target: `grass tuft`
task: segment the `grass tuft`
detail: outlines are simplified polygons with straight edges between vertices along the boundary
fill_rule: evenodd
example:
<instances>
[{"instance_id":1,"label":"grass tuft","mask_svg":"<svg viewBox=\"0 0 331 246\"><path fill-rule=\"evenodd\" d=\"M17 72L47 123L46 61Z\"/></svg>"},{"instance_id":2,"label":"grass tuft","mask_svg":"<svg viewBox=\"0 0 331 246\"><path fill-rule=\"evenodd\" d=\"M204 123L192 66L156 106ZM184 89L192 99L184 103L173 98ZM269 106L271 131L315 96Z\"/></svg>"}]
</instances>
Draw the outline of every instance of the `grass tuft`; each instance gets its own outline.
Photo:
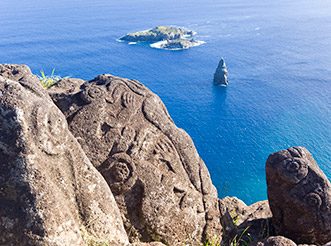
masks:
<instances>
[{"instance_id":1,"label":"grass tuft","mask_svg":"<svg viewBox=\"0 0 331 246\"><path fill-rule=\"evenodd\" d=\"M60 76L56 75L54 75L55 69L55 67L52 71L51 75L47 75L47 77L42 69L41 72L40 70L41 76L38 75L38 77L43 87L47 88L55 84L62 79L64 79ZM65 77L63 78L67 78L69 77Z\"/></svg>"}]
</instances>

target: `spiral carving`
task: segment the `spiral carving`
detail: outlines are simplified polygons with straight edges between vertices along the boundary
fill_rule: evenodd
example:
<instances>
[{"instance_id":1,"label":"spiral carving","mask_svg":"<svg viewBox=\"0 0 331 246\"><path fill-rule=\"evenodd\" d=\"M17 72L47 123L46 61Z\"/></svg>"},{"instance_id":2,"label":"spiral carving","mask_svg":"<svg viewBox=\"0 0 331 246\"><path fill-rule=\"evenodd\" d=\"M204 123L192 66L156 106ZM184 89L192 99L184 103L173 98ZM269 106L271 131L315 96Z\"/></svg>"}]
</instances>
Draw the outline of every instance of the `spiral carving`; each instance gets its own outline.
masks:
<instances>
[{"instance_id":1,"label":"spiral carving","mask_svg":"<svg viewBox=\"0 0 331 246\"><path fill-rule=\"evenodd\" d=\"M321 206L323 202L321 197L317 193L311 192L313 193L310 193L305 197L304 202L305 200L306 204L308 204L314 208L319 209Z\"/></svg>"},{"instance_id":2,"label":"spiral carving","mask_svg":"<svg viewBox=\"0 0 331 246\"><path fill-rule=\"evenodd\" d=\"M304 159L303 158L293 157L295 158L290 158L283 160L280 164L278 171L279 175L284 181L289 183L296 184L298 183L308 175L308 165Z\"/></svg>"},{"instance_id":3,"label":"spiral carving","mask_svg":"<svg viewBox=\"0 0 331 246\"><path fill-rule=\"evenodd\" d=\"M102 88L101 86L93 85L91 85L82 92L81 97L81 98L84 102L89 103L93 102L95 100L104 98L105 94L105 92Z\"/></svg>"},{"instance_id":4,"label":"spiral carving","mask_svg":"<svg viewBox=\"0 0 331 246\"><path fill-rule=\"evenodd\" d=\"M131 157L124 153L115 154L104 163L101 168L101 172L105 178L111 189L113 193L117 195L122 193L130 189L134 184L136 180L136 175L135 171L136 169Z\"/></svg>"}]
</instances>

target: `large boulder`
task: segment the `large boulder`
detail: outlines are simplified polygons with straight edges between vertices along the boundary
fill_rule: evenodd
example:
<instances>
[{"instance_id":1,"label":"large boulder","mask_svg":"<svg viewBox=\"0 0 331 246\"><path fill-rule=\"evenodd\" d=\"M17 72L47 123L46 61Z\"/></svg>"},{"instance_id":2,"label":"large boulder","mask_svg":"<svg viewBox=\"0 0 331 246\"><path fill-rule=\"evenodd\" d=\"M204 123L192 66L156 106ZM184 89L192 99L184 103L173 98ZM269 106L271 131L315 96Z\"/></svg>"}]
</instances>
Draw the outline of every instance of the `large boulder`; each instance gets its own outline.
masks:
<instances>
[{"instance_id":1,"label":"large boulder","mask_svg":"<svg viewBox=\"0 0 331 246\"><path fill-rule=\"evenodd\" d=\"M104 74L88 82L65 80L50 88L49 92L55 102L66 116L70 130L76 138L93 164L106 179L114 195L123 216L126 229L132 241L136 240L146 242L158 240L170 245L175 245L179 243L188 243L192 245L200 245L202 241L221 234L220 212L216 189L212 184L209 173L204 163L199 156L191 139L185 131L176 127L160 98L136 80L131 80Z\"/></svg>"},{"instance_id":2,"label":"large boulder","mask_svg":"<svg viewBox=\"0 0 331 246\"><path fill-rule=\"evenodd\" d=\"M97 242L112 245L127 245L128 241L119 210L107 183L87 158L76 140L69 131L65 117L52 101L48 94L42 87L37 77L33 75L27 66L11 65L0 65L0 245L93 245Z\"/></svg>"},{"instance_id":3,"label":"large boulder","mask_svg":"<svg viewBox=\"0 0 331 246\"><path fill-rule=\"evenodd\" d=\"M294 147L289 149L280 151L270 155L266 163L266 172L269 204L273 215L272 221L277 235L282 235L295 241L297 244L304 243L324 244L331 240L331 187L330 182L325 175L320 169L310 153L304 147Z\"/></svg>"}]
</instances>

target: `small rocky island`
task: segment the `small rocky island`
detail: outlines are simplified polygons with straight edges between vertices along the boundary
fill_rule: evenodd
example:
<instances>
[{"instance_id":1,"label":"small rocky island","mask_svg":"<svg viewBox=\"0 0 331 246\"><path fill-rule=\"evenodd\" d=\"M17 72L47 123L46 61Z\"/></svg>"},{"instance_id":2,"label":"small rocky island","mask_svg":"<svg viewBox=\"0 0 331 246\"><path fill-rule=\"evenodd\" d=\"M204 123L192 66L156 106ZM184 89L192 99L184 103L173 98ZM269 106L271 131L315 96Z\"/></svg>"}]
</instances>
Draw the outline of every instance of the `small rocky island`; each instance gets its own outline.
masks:
<instances>
[{"instance_id":1,"label":"small rocky island","mask_svg":"<svg viewBox=\"0 0 331 246\"><path fill-rule=\"evenodd\" d=\"M191 47L197 46L205 42L202 41L197 41L192 38L195 32L176 27L168 26L160 26L144 31L133 33L129 33L119 39L121 41L126 41L131 43L142 42L146 42L151 43L150 46L154 48L164 49L171 50L178 50L187 49Z\"/></svg>"}]
</instances>

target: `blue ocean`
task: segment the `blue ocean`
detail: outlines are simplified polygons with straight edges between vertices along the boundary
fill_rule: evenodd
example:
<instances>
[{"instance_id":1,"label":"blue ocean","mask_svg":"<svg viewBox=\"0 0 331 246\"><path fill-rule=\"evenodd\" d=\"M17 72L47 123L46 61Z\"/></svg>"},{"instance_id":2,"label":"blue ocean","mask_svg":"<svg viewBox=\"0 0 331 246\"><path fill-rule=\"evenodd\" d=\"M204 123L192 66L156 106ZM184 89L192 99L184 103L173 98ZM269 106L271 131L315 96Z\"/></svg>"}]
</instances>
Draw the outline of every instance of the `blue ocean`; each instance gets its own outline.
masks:
<instances>
[{"instance_id":1,"label":"blue ocean","mask_svg":"<svg viewBox=\"0 0 331 246\"><path fill-rule=\"evenodd\" d=\"M325 0L180 0L161 1L157 0L74 0L70 1L60 0L1 0L0 17L0 63L27 64L36 75L42 70L49 75L55 67L56 75L76 77L91 80L99 74L106 73L138 80L147 86L162 99L175 123L190 134L200 155L205 162L220 196L237 196L248 204L266 199L265 163L269 154L293 146L304 146L311 152L322 170L331 179L331 1ZM150 48L146 45L130 45L116 40L127 33L148 29L161 25L171 25L187 28L197 32L196 39L207 42L187 50L173 51ZM225 59L229 73L229 87L218 87L213 84L213 75L221 57Z\"/></svg>"}]
</instances>

